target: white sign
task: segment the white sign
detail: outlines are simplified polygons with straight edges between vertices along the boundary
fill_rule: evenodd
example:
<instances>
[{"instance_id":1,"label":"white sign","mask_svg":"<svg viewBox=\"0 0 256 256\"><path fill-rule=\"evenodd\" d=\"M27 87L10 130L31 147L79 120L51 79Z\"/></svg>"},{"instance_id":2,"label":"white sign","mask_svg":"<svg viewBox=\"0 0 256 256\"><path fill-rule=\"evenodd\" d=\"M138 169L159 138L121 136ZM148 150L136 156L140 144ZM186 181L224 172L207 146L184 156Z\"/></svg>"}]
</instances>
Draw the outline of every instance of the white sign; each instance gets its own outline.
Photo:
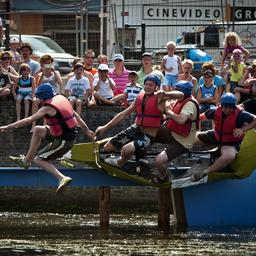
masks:
<instances>
[{"instance_id":1,"label":"white sign","mask_svg":"<svg viewBox=\"0 0 256 256\"><path fill-rule=\"evenodd\" d=\"M171 6L167 6L147 5L143 5L143 19L147 20L152 19L180 19L185 20L183 19L192 20L213 20L220 19L221 17L221 11L219 8L211 7L199 7Z\"/></svg>"}]
</instances>

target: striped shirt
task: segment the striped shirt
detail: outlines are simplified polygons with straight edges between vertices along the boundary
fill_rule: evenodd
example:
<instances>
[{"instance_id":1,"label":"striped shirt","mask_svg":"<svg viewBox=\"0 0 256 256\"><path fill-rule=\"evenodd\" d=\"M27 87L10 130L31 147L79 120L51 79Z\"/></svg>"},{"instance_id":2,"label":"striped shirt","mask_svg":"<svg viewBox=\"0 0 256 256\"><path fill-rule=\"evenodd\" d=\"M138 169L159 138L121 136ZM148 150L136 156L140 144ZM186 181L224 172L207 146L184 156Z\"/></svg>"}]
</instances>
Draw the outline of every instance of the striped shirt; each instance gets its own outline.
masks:
<instances>
[{"instance_id":1,"label":"striped shirt","mask_svg":"<svg viewBox=\"0 0 256 256\"><path fill-rule=\"evenodd\" d=\"M129 82L128 77L130 71L124 68L122 73L123 74L119 75L116 74L114 69L110 70L109 75L109 77L113 79L115 82L116 87L115 88L113 91L114 91L114 95L116 95L124 93L125 88L128 83Z\"/></svg>"}]
</instances>

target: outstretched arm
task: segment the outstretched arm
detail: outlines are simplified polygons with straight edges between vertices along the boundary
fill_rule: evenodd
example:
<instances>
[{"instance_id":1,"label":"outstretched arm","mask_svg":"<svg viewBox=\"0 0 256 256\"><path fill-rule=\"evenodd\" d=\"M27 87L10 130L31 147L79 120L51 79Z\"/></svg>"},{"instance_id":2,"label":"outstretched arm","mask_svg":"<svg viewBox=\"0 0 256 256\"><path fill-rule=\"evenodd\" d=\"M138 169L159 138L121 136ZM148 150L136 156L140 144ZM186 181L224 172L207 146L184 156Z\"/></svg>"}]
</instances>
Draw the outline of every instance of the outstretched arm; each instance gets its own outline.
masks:
<instances>
[{"instance_id":1,"label":"outstretched arm","mask_svg":"<svg viewBox=\"0 0 256 256\"><path fill-rule=\"evenodd\" d=\"M95 133L89 129L89 128L82 118L74 111L76 119L77 119L77 121L84 133L86 135L91 139L93 140L95 137Z\"/></svg>"}]
</instances>

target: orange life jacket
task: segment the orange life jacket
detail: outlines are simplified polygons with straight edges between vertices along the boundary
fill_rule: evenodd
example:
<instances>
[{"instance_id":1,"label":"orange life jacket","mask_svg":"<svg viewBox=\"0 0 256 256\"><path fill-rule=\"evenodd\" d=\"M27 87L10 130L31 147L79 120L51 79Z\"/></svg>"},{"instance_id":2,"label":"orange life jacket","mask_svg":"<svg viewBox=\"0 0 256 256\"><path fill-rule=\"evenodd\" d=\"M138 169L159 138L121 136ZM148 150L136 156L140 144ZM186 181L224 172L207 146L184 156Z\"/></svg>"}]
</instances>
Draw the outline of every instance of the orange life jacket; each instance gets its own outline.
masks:
<instances>
[{"instance_id":1,"label":"orange life jacket","mask_svg":"<svg viewBox=\"0 0 256 256\"><path fill-rule=\"evenodd\" d=\"M57 137L62 135L63 134L62 123L64 122L67 126L67 127L71 129L77 126L77 120L76 120L73 108L68 99L61 95L57 95L52 98L45 101L44 101L43 105L49 105L55 108L60 114L62 118L63 119L60 119L55 116L51 117L47 115L47 116L44 117L46 120L50 128L50 132L53 136Z\"/></svg>"},{"instance_id":2,"label":"orange life jacket","mask_svg":"<svg viewBox=\"0 0 256 256\"><path fill-rule=\"evenodd\" d=\"M157 96L153 94L147 97L149 98L145 99L145 92L143 91L144 92L140 92L136 99L136 116L135 123L138 125L146 127L157 127L157 128L161 126L162 116L162 112L158 109L157 104L158 106L158 100ZM145 100L145 105L144 103Z\"/></svg>"}]
</instances>

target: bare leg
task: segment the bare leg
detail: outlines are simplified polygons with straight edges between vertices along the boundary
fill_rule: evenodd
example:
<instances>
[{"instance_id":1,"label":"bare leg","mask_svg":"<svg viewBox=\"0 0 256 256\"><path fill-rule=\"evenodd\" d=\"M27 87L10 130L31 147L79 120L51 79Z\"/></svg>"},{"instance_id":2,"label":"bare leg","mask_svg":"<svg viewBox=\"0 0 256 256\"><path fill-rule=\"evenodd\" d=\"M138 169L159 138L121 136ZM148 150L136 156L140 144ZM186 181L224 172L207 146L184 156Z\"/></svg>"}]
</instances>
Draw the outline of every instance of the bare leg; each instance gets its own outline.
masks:
<instances>
[{"instance_id":1,"label":"bare leg","mask_svg":"<svg viewBox=\"0 0 256 256\"><path fill-rule=\"evenodd\" d=\"M168 161L168 157L165 151L160 152L156 157L155 160L155 165L160 174L160 176L164 177L166 174Z\"/></svg>"},{"instance_id":2,"label":"bare leg","mask_svg":"<svg viewBox=\"0 0 256 256\"><path fill-rule=\"evenodd\" d=\"M17 121L20 120L21 108L21 100L16 100L16 107Z\"/></svg>"},{"instance_id":3,"label":"bare leg","mask_svg":"<svg viewBox=\"0 0 256 256\"><path fill-rule=\"evenodd\" d=\"M129 143L123 146L121 152L121 157L117 162L118 166L122 167L127 161L131 158L135 151L134 142L129 142Z\"/></svg>"},{"instance_id":4,"label":"bare leg","mask_svg":"<svg viewBox=\"0 0 256 256\"><path fill-rule=\"evenodd\" d=\"M52 163L52 162L39 159L41 158L36 157L34 160L34 163L38 164L37 165L45 170L54 176L59 180L60 180L65 177L61 172L56 169L56 168Z\"/></svg>"},{"instance_id":5,"label":"bare leg","mask_svg":"<svg viewBox=\"0 0 256 256\"><path fill-rule=\"evenodd\" d=\"M27 99L24 100L25 110L25 118L29 116L30 103L31 102Z\"/></svg>"},{"instance_id":6,"label":"bare leg","mask_svg":"<svg viewBox=\"0 0 256 256\"><path fill-rule=\"evenodd\" d=\"M204 171L205 174L209 174L209 173L218 171L230 164L234 159L237 153L236 149L234 147L230 146L222 146L221 149L221 156L218 158L217 158L215 162Z\"/></svg>"},{"instance_id":7,"label":"bare leg","mask_svg":"<svg viewBox=\"0 0 256 256\"><path fill-rule=\"evenodd\" d=\"M43 126L35 126L33 130L33 132L31 140L29 149L25 159L26 161L26 162L30 163L33 162L35 155L39 146L40 146L41 140L41 139L45 137L47 132L47 128Z\"/></svg>"},{"instance_id":8,"label":"bare leg","mask_svg":"<svg viewBox=\"0 0 256 256\"><path fill-rule=\"evenodd\" d=\"M81 100L79 99L77 99L76 102L76 111L79 116L81 116L82 104Z\"/></svg>"}]
</instances>

